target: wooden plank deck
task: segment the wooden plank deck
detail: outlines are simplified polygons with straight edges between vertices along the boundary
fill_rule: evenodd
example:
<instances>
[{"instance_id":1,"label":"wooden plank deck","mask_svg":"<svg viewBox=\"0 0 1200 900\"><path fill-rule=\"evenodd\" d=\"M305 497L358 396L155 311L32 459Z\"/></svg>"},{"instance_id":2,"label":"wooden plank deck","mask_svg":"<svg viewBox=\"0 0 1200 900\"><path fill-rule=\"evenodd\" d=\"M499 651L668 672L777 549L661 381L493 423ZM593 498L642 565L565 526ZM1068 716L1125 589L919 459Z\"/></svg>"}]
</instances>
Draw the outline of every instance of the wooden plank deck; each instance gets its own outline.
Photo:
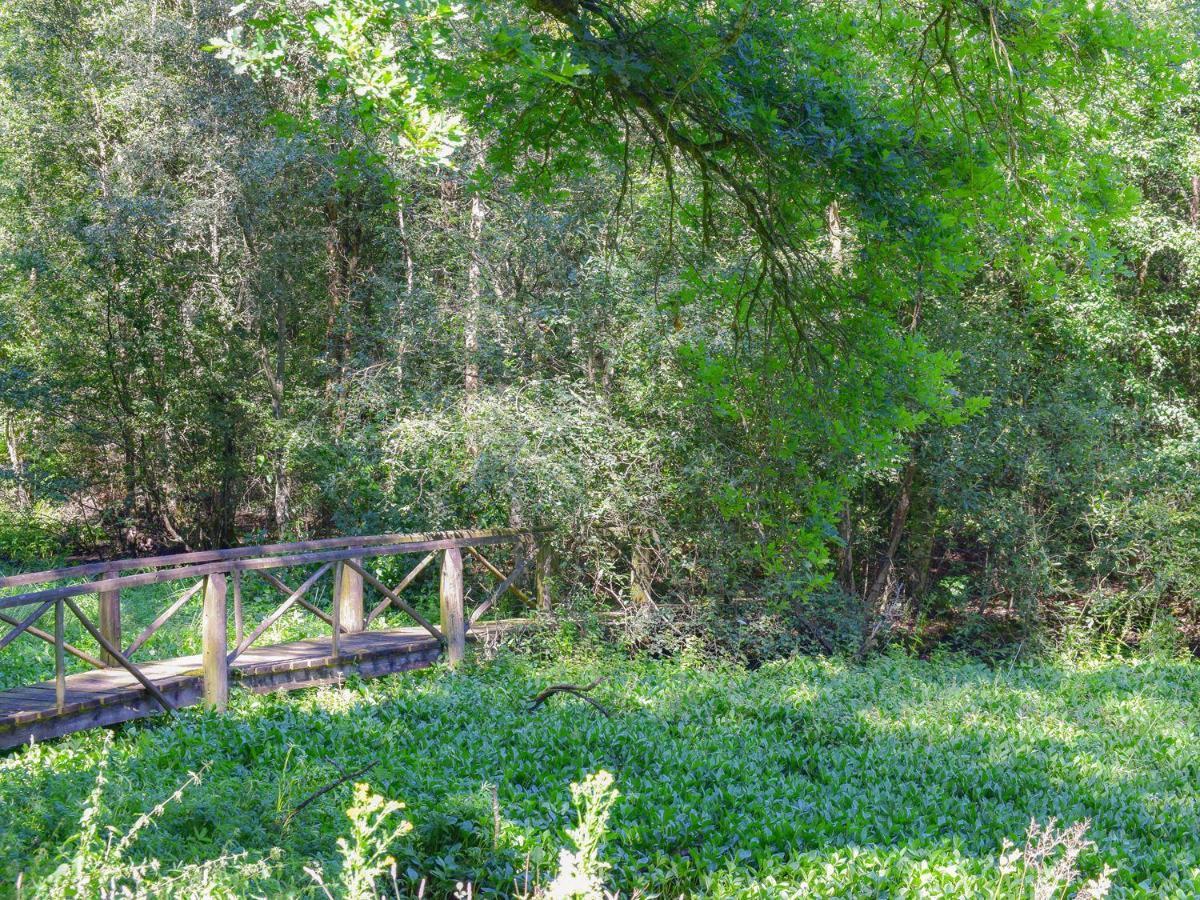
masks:
<instances>
[{"instance_id":1,"label":"wooden plank deck","mask_svg":"<svg viewBox=\"0 0 1200 900\"><path fill-rule=\"evenodd\" d=\"M334 659L329 636L245 650L230 666L230 682L259 693L342 682L350 674L371 678L432 665L442 652L439 643L423 628L408 628L343 634L339 640L340 658ZM111 668L68 675L64 710L57 710L54 680L0 692L0 748L9 748L94 727L115 724L162 712L160 706L127 670ZM139 667L176 708L197 704L203 697L202 659L200 654L146 663ZM517 624L510 621L476 625L470 630L473 638L482 633L507 630Z\"/></svg>"}]
</instances>

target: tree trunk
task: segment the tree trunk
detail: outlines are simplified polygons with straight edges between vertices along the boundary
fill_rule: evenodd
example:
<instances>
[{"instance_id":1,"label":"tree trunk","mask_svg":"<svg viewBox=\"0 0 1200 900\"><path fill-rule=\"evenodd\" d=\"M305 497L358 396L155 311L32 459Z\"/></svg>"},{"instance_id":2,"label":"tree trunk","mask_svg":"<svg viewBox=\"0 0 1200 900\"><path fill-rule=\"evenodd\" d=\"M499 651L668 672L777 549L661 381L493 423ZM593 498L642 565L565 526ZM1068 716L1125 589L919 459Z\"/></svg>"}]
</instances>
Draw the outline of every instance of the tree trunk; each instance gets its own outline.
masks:
<instances>
[{"instance_id":1,"label":"tree trunk","mask_svg":"<svg viewBox=\"0 0 1200 900\"><path fill-rule=\"evenodd\" d=\"M24 476L24 465L21 457L19 436L15 420L15 415L11 414L6 417L5 432L8 456L12 473L15 497L18 507L23 509L29 506L31 497Z\"/></svg>"},{"instance_id":2,"label":"tree trunk","mask_svg":"<svg viewBox=\"0 0 1200 900\"><path fill-rule=\"evenodd\" d=\"M405 208L403 202L397 202L398 211L397 215L398 227L402 245L404 258L406 289L406 295L411 297L414 291L415 273L415 264L411 249L411 245L406 222Z\"/></svg>"},{"instance_id":3,"label":"tree trunk","mask_svg":"<svg viewBox=\"0 0 1200 900\"><path fill-rule=\"evenodd\" d=\"M840 273L844 263L843 240L843 232L840 217L840 209L838 204L836 200L830 202L826 210L826 220L830 250L830 258L833 264L834 271Z\"/></svg>"},{"instance_id":4,"label":"tree trunk","mask_svg":"<svg viewBox=\"0 0 1200 900\"><path fill-rule=\"evenodd\" d=\"M271 397L272 417L276 427L275 445L272 455L272 512L276 535L283 538L290 524L290 503L289 488L284 451L280 440L284 430L284 400L286 384L287 340L287 306L285 296L281 293L275 302L275 349L273 369L268 367L266 373Z\"/></svg>"},{"instance_id":5,"label":"tree trunk","mask_svg":"<svg viewBox=\"0 0 1200 900\"><path fill-rule=\"evenodd\" d=\"M874 578L864 598L866 609L873 610L882 593L892 569L897 551L903 534L911 503L911 489L917 463L910 461L902 474L899 494L896 506L893 513L888 542Z\"/></svg>"},{"instance_id":6,"label":"tree trunk","mask_svg":"<svg viewBox=\"0 0 1200 900\"><path fill-rule=\"evenodd\" d=\"M653 602L652 584L653 580L652 550L648 545L648 536L639 529L635 530L631 555L631 598L634 604L640 606L649 604Z\"/></svg>"},{"instance_id":7,"label":"tree trunk","mask_svg":"<svg viewBox=\"0 0 1200 900\"><path fill-rule=\"evenodd\" d=\"M840 517L839 530L843 545L841 549L838 581L842 589L847 595L854 596L858 594L855 578L855 567L853 551L853 522L851 514L849 499L843 505Z\"/></svg>"},{"instance_id":8,"label":"tree trunk","mask_svg":"<svg viewBox=\"0 0 1200 900\"><path fill-rule=\"evenodd\" d=\"M328 225L327 252L330 259L330 275L329 284L330 310L327 325L327 340L336 374L330 383L340 390L344 380L354 339L352 299L353 286L357 278L362 238L361 227L354 219L352 206L345 201L332 198L326 202L325 214Z\"/></svg>"},{"instance_id":9,"label":"tree trunk","mask_svg":"<svg viewBox=\"0 0 1200 900\"><path fill-rule=\"evenodd\" d=\"M468 409L473 406L478 396L480 385L479 352L479 325L481 298L481 240L485 209L481 200L476 194L471 201L469 233L471 245L467 276L467 294L464 315L464 382L465 402Z\"/></svg>"},{"instance_id":10,"label":"tree trunk","mask_svg":"<svg viewBox=\"0 0 1200 900\"><path fill-rule=\"evenodd\" d=\"M916 468L915 460L908 463L901 477L900 491L892 518L888 541L874 577L864 597L864 636L856 655L857 659L862 660L874 646L888 619L888 604L881 602L894 566L895 557L903 534L911 503L911 490Z\"/></svg>"}]
</instances>

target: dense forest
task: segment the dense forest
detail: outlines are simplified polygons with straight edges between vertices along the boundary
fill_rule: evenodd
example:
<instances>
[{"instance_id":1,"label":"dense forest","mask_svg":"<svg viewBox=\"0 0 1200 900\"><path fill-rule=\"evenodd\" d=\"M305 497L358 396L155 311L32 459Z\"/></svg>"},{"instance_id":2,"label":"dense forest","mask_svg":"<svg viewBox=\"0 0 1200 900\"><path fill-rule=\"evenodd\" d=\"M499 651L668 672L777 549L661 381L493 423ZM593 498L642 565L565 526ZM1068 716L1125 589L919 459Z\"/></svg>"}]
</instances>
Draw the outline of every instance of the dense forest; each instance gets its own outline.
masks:
<instances>
[{"instance_id":1,"label":"dense forest","mask_svg":"<svg viewBox=\"0 0 1200 900\"><path fill-rule=\"evenodd\" d=\"M228 546L239 538L530 523L558 528L576 560L575 585L619 601L640 581L652 596L805 616L809 638L833 644L881 616L994 641L1050 623L1084 623L1128 641L1171 616L1192 641L1199 534L1192 503L1200 454L1195 407L1200 189L1194 21L1174 4L652 4L641 7L350 2L229 8L218 2L63 3L8 2L4 15L0 195L6 505L14 552L62 536L68 550Z\"/></svg>"},{"instance_id":2,"label":"dense forest","mask_svg":"<svg viewBox=\"0 0 1200 900\"><path fill-rule=\"evenodd\" d=\"M941 740L938 708L956 722L1018 708L1077 723L1121 705L1122 680L1091 658L1064 673L1037 652L1158 659L1142 690L1162 701L1132 725L1105 718L1096 759L1136 738L1135 757L1171 728L1181 748L1162 778L1191 771L1200 745L1193 708L1174 694L1199 678L1188 658L1200 639L1200 10L1171 0L460 0L6 0L0 10L0 404L6 452L0 463L0 553L11 570L42 563L346 535L493 527L548 528L556 548L555 597L572 628L530 639L524 656L497 659L476 688L443 673L406 700L404 683L371 690L439 727L494 728L553 756L557 737L528 735L518 710L499 727L474 718L472 698L510 676L531 691L560 670L540 659L579 656L577 679L610 676L610 705L658 683L662 716L706 709L721 724L671 764L677 784L706 755L738 781L787 744L768 680L847 703L842 715L794 726L823 747L871 744L868 707L900 723L909 708ZM995 751L1015 761L982 789L1007 812L985 829L948 796L909 796L920 822L945 820L975 867L937 884L887 855L822 868L821 842L896 848L903 774L916 764L908 744L876 764L882 784L871 825L829 808L816 832L770 832L788 789L749 802L760 826L744 858L718 840L686 851L640 820L605 864L586 828L669 805L637 760L677 734L663 721L584 726L568 701L553 712L564 744L601 734L578 764L548 763L563 810L575 779L580 880L630 895L1012 896L980 861L1035 818L1094 822L1110 838L1139 815L1062 782L1030 801L1021 774L1039 737L982 728L946 758L943 790L980 777L972 762ZM417 824L403 885L367 852L357 888L245 850L269 844L300 860L346 820L337 807L309 835L210 841L213 892L264 879L256 893L413 891L482 888L531 896L529 848L500 835L500 807L534 802L492 792ZM1169 860L1148 850L1169 828L1113 838L1127 858L1091 857L1089 890L1191 894L1200 877L1194 846ZM1030 834L1019 889L1038 881L1038 839L1063 847L1072 868L1083 844L1053 822ZM129 821L176 786L138 775L123 786ZM28 834L2 863L13 874L58 865ZM640 812L589 775L602 765L641 786ZM397 811L365 788L349 814L379 823ZM803 865L766 884L778 846L809 848ZM1001 687L979 661L1032 666ZM155 765L185 773L197 758L157 748ZM746 825L708 819L677 834L737 833ZM217 746L236 746L236 726L208 724ZM393 776L394 796L439 793ZM134 893L158 888L95 864ZM599 609L618 636L587 637ZM537 837L549 872L561 841ZM829 761L794 762L808 777ZM414 737L413 760L436 752ZM921 871L946 873L936 852Z\"/></svg>"}]
</instances>

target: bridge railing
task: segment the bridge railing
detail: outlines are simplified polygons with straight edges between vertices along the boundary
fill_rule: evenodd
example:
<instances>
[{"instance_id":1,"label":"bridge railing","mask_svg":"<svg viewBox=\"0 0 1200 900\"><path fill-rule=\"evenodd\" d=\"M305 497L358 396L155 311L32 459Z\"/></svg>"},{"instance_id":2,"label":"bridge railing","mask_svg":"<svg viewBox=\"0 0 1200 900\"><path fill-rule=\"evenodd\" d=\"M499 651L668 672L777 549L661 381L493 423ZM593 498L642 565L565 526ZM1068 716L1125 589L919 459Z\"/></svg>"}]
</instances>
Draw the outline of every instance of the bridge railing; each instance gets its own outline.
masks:
<instances>
[{"instance_id":1,"label":"bridge railing","mask_svg":"<svg viewBox=\"0 0 1200 900\"><path fill-rule=\"evenodd\" d=\"M337 660L343 635L364 631L389 608L400 609L441 644L452 666L464 656L466 632L508 592L531 607L547 609L550 601L546 580L550 562L548 534L541 530L495 529L346 537L122 559L0 577L0 589L60 584L0 597L0 622L12 627L0 640L0 652L23 633L50 643L55 647L56 701L60 712L66 703L66 657L68 653L95 668L122 667L135 677L165 710L172 711L171 703L131 658L182 608L197 596L202 598L201 641L205 701L223 709L228 699L229 666L291 609L303 608L330 627L332 656ZM121 629L121 592L128 588L196 579L126 646ZM429 565L440 558L439 628L400 596ZM260 578L286 598L255 626L247 629L242 598L243 578L249 574ZM464 608L464 551L498 584L469 615ZM422 557L393 588L372 571L372 561L416 553ZM101 647L99 658L65 641L65 618L68 610ZM325 577L333 578L331 611L325 611L305 597ZM483 553L483 547L513 545L513 567L507 574ZM319 566L294 590L275 571L294 567ZM75 597L97 594L96 622L75 603ZM230 649L227 599L231 580L234 639ZM364 605L365 585L377 592L382 599L368 610ZM46 632L35 624L53 609L54 632ZM519 586L532 572L533 597Z\"/></svg>"}]
</instances>

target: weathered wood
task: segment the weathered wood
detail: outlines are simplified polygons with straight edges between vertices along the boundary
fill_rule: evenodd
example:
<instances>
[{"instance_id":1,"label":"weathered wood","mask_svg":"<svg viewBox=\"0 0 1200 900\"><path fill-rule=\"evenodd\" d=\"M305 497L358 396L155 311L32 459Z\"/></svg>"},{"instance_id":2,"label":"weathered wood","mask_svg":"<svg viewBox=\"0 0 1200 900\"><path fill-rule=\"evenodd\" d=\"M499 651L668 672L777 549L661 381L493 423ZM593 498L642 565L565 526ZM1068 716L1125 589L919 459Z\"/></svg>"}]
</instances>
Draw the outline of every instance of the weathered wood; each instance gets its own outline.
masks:
<instances>
[{"instance_id":1,"label":"weathered wood","mask_svg":"<svg viewBox=\"0 0 1200 900\"><path fill-rule=\"evenodd\" d=\"M347 564L356 570L361 576L394 604L405 612L432 635L440 641L444 641L444 635L414 608L390 589L374 575L353 560Z\"/></svg>"},{"instance_id":2,"label":"weathered wood","mask_svg":"<svg viewBox=\"0 0 1200 900\"><path fill-rule=\"evenodd\" d=\"M432 665L441 653L440 644L420 628L367 631L342 637L341 660L334 662L328 637L250 649L230 667L230 681L255 692L283 691L344 682L351 674L368 679ZM89 728L115 724L160 712L159 704L126 669L112 668L67 675L66 705L61 713L56 708L55 683L51 682L0 692L0 749L28 743L31 737L42 740ZM191 656L147 663L142 668L176 709L203 702L202 657ZM503 633L529 625L524 619L484 623L470 637L491 633Z\"/></svg>"},{"instance_id":3,"label":"weathered wood","mask_svg":"<svg viewBox=\"0 0 1200 900\"><path fill-rule=\"evenodd\" d=\"M549 581L554 567L554 555L548 539L537 539L535 566L535 591L538 609L544 612L550 611L552 607L552 602L549 585Z\"/></svg>"},{"instance_id":4,"label":"weathered wood","mask_svg":"<svg viewBox=\"0 0 1200 900\"><path fill-rule=\"evenodd\" d=\"M466 625L464 619L464 591L462 551L457 546L444 550L441 569L440 596L441 629L445 638L446 656L451 667L457 666L465 657L465 643Z\"/></svg>"},{"instance_id":5,"label":"weathered wood","mask_svg":"<svg viewBox=\"0 0 1200 900\"><path fill-rule=\"evenodd\" d=\"M340 777L310 794L290 811L283 819L282 825L285 830L295 816L316 800L343 784L358 777L373 769L378 763L377 759L361 767L350 772L346 772L339 767Z\"/></svg>"},{"instance_id":6,"label":"weathered wood","mask_svg":"<svg viewBox=\"0 0 1200 900\"><path fill-rule=\"evenodd\" d=\"M489 561L477 548L470 546L466 548L469 553L484 566L487 571L498 581L504 581L506 578L502 570ZM516 596L528 604L533 604L533 601L529 594L514 584L509 586L508 590Z\"/></svg>"},{"instance_id":7,"label":"weathered wood","mask_svg":"<svg viewBox=\"0 0 1200 900\"><path fill-rule=\"evenodd\" d=\"M27 629L53 605L54 600L47 600L30 613L7 633L0 641L0 651L6 647L22 633Z\"/></svg>"},{"instance_id":8,"label":"weathered wood","mask_svg":"<svg viewBox=\"0 0 1200 900\"><path fill-rule=\"evenodd\" d=\"M384 599L366 616L366 625L368 625L389 606L394 604L393 596L400 594L437 556L437 552L430 552L414 567L410 571L399 584L388 592L384 592Z\"/></svg>"},{"instance_id":9,"label":"weathered wood","mask_svg":"<svg viewBox=\"0 0 1200 900\"><path fill-rule=\"evenodd\" d=\"M339 562L335 564L334 575L334 581L332 593L333 601L331 607L332 618L331 627L331 647L333 656L335 660L340 656L339 642L342 630L340 621L339 606L336 599L340 593L345 566L345 562Z\"/></svg>"},{"instance_id":10,"label":"weathered wood","mask_svg":"<svg viewBox=\"0 0 1200 900\"><path fill-rule=\"evenodd\" d=\"M396 555L467 546L483 546L500 543L512 542L515 538L508 534L481 533L482 536L457 537L400 544L393 544L299 554L288 556L273 556L237 561L236 566L246 571L255 571L360 558ZM223 560L216 562L161 570L30 592L0 599L0 609L11 608L102 591L121 589L228 572L236 563Z\"/></svg>"},{"instance_id":11,"label":"weathered wood","mask_svg":"<svg viewBox=\"0 0 1200 900\"><path fill-rule=\"evenodd\" d=\"M330 569L332 564L325 564L312 575L297 589L248 636L228 654L228 660L231 662L254 643L267 629L286 613L312 585Z\"/></svg>"},{"instance_id":12,"label":"weathered wood","mask_svg":"<svg viewBox=\"0 0 1200 900\"><path fill-rule=\"evenodd\" d=\"M280 579L268 571L261 571L257 574L286 596L290 596L294 593L293 589ZM302 597L298 597L296 603L326 623L332 625L332 616Z\"/></svg>"},{"instance_id":13,"label":"weathered wood","mask_svg":"<svg viewBox=\"0 0 1200 900\"><path fill-rule=\"evenodd\" d=\"M210 575L205 582L202 627L202 641L204 696L206 705L223 712L228 704L229 680L226 594L227 588L225 576L219 573Z\"/></svg>"},{"instance_id":14,"label":"weathered wood","mask_svg":"<svg viewBox=\"0 0 1200 900\"><path fill-rule=\"evenodd\" d=\"M234 599L235 647L240 645L244 637L244 613L242 599L242 581L241 577L242 573L240 569L234 568L232 572Z\"/></svg>"},{"instance_id":15,"label":"weathered wood","mask_svg":"<svg viewBox=\"0 0 1200 900\"><path fill-rule=\"evenodd\" d=\"M360 573L347 563L358 561L348 560L340 565L341 572L337 591L334 598L339 622L346 633L362 632L364 625L363 590L363 579Z\"/></svg>"},{"instance_id":16,"label":"weathered wood","mask_svg":"<svg viewBox=\"0 0 1200 900\"><path fill-rule=\"evenodd\" d=\"M494 590L490 596L471 613L468 626L473 625L481 616L485 614L502 594L511 588L512 584L523 574L528 565L528 559L522 558L518 562L513 572Z\"/></svg>"},{"instance_id":17,"label":"weathered wood","mask_svg":"<svg viewBox=\"0 0 1200 900\"><path fill-rule=\"evenodd\" d=\"M22 609L23 619L0 613L0 621L13 627L0 640L1 650L26 631L55 646L53 681L0 692L0 747L102 724L109 724L202 701L221 710L227 704L231 670L253 690L272 690L339 681L351 673L374 675L426 665L444 651L453 665L463 660L468 622L464 619L463 549L531 540L533 531L492 530L379 536L183 554L30 573L0 581L0 588L94 575L97 579L0 598L0 609ZM138 666L128 659L199 591L203 591L202 654ZM123 653L120 644L119 592L125 588L199 577L200 583L183 592ZM250 646L293 605L304 606L334 627L328 639L250 650ZM288 597L248 636L244 631L240 574L254 570ZM398 595L441 553L441 611L444 627L441 631ZM365 559L411 553L425 554L393 591L364 568ZM392 632L368 632L363 629L390 604L408 613L424 629L397 642ZM518 551L516 567L470 617L474 623L508 590L525 600L529 596L514 585L530 560ZM102 648L98 658L65 642L65 609L69 609ZM329 569L337 567L330 615L301 596ZM314 564L321 567L295 592L268 570ZM235 648L229 653L226 599L226 573L234 577ZM362 602L363 583L369 583L383 594L383 602L364 617ZM97 593L98 622L87 617L72 597ZM95 671L67 675L66 653L90 663ZM56 607L53 635L34 624L52 605ZM501 573L483 554L473 551L494 578ZM281 554L263 557L260 552L277 548ZM479 628L487 634L496 622Z\"/></svg>"},{"instance_id":18,"label":"weathered wood","mask_svg":"<svg viewBox=\"0 0 1200 900\"><path fill-rule=\"evenodd\" d=\"M112 645L118 647L122 646L120 602L120 591L100 591L97 596L97 619L99 628ZM105 654L101 656L109 666L117 665L116 659Z\"/></svg>"},{"instance_id":19,"label":"weathered wood","mask_svg":"<svg viewBox=\"0 0 1200 900\"><path fill-rule=\"evenodd\" d=\"M55 603L55 660L56 682L56 707L59 712L63 712L66 702L65 648L64 602L60 600Z\"/></svg>"},{"instance_id":20,"label":"weathered wood","mask_svg":"<svg viewBox=\"0 0 1200 900\"><path fill-rule=\"evenodd\" d=\"M59 580L85 578L122 569L151 569L167 566L172 567L198 563L239 560L271 555L298 553L336 548L354 548L378 545L397 545L446 540L469 542L481 539L494 539L492 543L510 541L523 535L540 533L546 529L488 529L484 530L464 530L422 533L393 533L380 535L340 537L301 542L280 543L105 561L36 572L18 573L0 578L0 589L44 583Z\"/></svg>"},{"instance_id":21,"label":"weathered wood","mask_svg":"<svg viewBox=\"0 0 1200 900\"><path fill-rule=\"evenodd\" d=\"M125 656L130 657L148 641L150 637L183 606L205 586L205 580L201 579L194 586L187 590L147 626L129 646L125 651ZM116 664L114 660L110 665Z\"/></svg>"},{"instance_id":22,"label":"weathered wood","mask_svg":"<svg viewBox=\"0 0 1200 900\"><path fill-rule=\"evenodd\" d=\"M63 598L67 606L86 629L108 654L117 660L118 664L130 672L159 703L166 712L173 712L173 707L155 684L142 673L140 669L127 659L116 646L109 643L107 639L70 598Z\"/></svg>"},{"instance_id":23,"label":"weathered wood","mask_svg":"<svg viewBox=\"0 0 1200 900\"><path fill-rule=\"evenodd\" d=\"M79 649L70 643L64 642L63 646L66 652L96 668L104 668L108 665L99 658ZM54 635L30 624L25 630L31 635L51 644L55 643ZM15 626L20 624L20 620L0 612L0 622Z\"/></svg>"},{"instance_id":24,"label":"weathered wood","mask_svg":"<svg viewBox=\"0 0 1200 900\"><path fill-rule=\"evenodd\" d=\"M560 693L567 693L577 697L589 703L607 717L611 717L611 711L597 700L587 695L606 679L605 675L585 685L563 684L554 684L543 690L532 699L529 711L534 711L553 695Z\"/></svg>"}]
</instances>

